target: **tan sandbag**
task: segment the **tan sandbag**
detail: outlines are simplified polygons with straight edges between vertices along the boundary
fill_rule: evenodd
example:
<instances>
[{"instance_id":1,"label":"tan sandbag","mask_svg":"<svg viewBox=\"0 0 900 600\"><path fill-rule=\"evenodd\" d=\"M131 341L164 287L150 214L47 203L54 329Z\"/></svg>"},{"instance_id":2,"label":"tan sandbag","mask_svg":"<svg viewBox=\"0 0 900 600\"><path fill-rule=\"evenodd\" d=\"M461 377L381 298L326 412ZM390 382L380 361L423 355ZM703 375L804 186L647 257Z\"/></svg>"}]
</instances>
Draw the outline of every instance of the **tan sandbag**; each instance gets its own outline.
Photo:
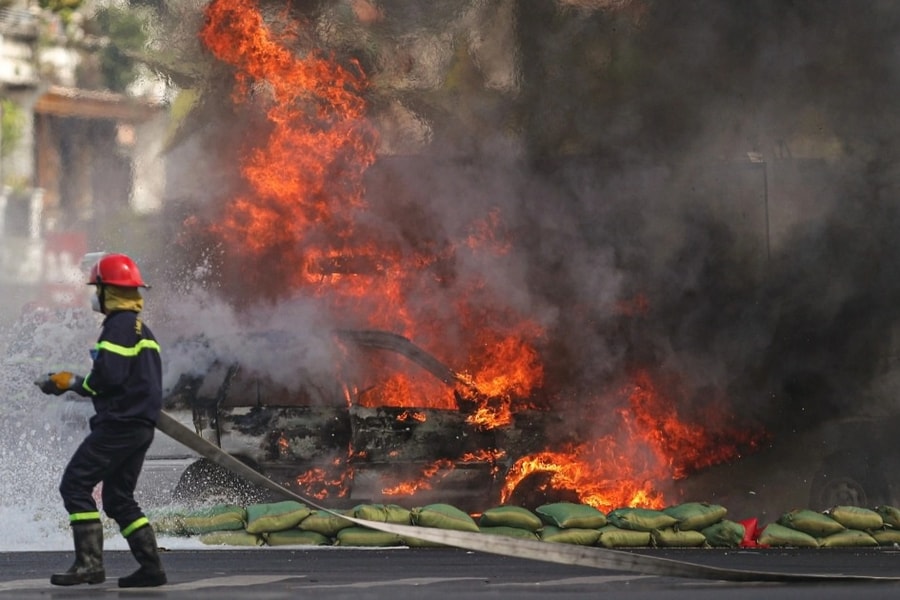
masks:
<instances>
[{"instance_id":1,"label":"tan sandbag","mask_svg":"<svg viewBox=\"0 0 900 600\"><path fill-rule=\"evenodd\" d=\"M562 528L552 525L545 525L539 532L539 536L542 541L554 543L564 543L577 545L590 546L597 544L600 536L600 529L574 528Z\"/></svg>"},{"instance_id":2,"label":"tan sandbag","mask_svg":"<svg viewBox=\"0 0 900 600\"><path fill-rule=\"evenodd\" d=\"M880 529L885 525L882 516L876 511L866 508L854 506L847 506L841 505L833 507L826 512L829 516L841 524L848 529L852 529L866 531Z\"/></svg>"},{"instance_id":3,"label":"tan sandbag","mask_svg":"<svg viewBox=\"0 0 900 600\"><path fill-rule=\"evenodd\" d=\"M679 530L692 530L699 531L723 519L727 513L727 509L721 505L698 502L687 502L681 504L668 507L663 510L664 513L673 517L679 521L673 526Z\"/></svg>"},{"instance_id":4,"label":"tan sandbag","mask_svg":"<svg viewBox=\"0 0 900 600\"><path fill-rule=\"evenodd\" d=\"M244 546L262 546L264 543L262 536L248 533L245 531L216 531L203 534L198 537L199 541L204 544L209 545Z\"/></svg>"},{"instance_id":5,"label":"tan sandbag","mask_svg":"<svg viewBox=\"0 0 900 600\"><path fill-rule=\"evenodd\" d=\"M175 511L162 511L148 510L147 515L154 530L157 535L182 536L190 535L185 526L183 513Z\"/></svg>"},{"instance_id":6,"label":"tan sandbag","mask_svg":"<svg viewBox=\"0 0 900 600\"><path fill-rule=\"evenodd\" d=\"M543 524L540 518L536 514L525 508L517 506L500 506L487 509L480 516L478 522L479 527L511 527L536 532Z\"/></svg>"},{"instance_id":7,"label":"tan sandbag","mask_svg":"<svg viewBox=\"0 0 900 600\"><path fill-rule=\"evenodd\" d=\"M875 531L871 533L872 537L877 541L879 545L888 546L896 544L900 545L900 529L886 528L886 529Z\"/></svg>"},{"instance_id":8,"label":"tan sandbag","mask_svg":"<svg viewBox=\"0 0 900 600\"><path fill-rule=\"evenodd\" d=\"M314 531L306 531L298 529L288 530L268 533L263 536L267 545L272 546L285 546L292 545L315 546L332 545L333 541L332 539Z\"/></svg>"},{"instance_id":9,"label":"tan sandbag","mask_svg":"<svg viewBox=\"0 0 900 600\"><path fill-rule=\"evenodd\" d=\"M421 539L409 536L402 536L403 543L408 546L412 548L444 547L450 547L445 544L440 543Z\"/></svg>"},{"instance_id":10,"label":"tan sandbag","mask_svg":"<svg viewBox=\"0 0 900 600\"><path fill-rule=\"evenodd\" d=\"M676 518L658 510L638 508L617 508L606 515L609 523L621 529L650 532L656 529L663 529L669 527L673 527L679 522Z\"/></svg>"},{"instance_id":11,"label":"tan sandbag","mask_svg":"<svg viewBox=\"0 0 900 600\"><path fill-rule=\"evenodd\" d=\"M310 508L304 504L293 500L281 501L283 502L255 504L246 507L247 519L246 532L255 534L275 532L294 528L312 512Z\"/></svg>"},{"instance_id":12,"label":"tan sandbag","mask_svg":"<svg viewBox=\"0 0 900 600\"><path fill-rule=\"evenodd\" d=\"M746 532L746 528L743 524L726 519L722 520L703 529L701 532L705 537L709 545L713 547L728 547L732 548L739 547L744 538Z\"/></svg>"},{"instance_id":13,"label":"tan sandbag","mask_svg":"<svg viewBox=\"0 0 900 600\"><path fill-rule=\"evenodd\" d=\"M651 543L657 547L698 547L706 544L706 538L700 531L692 530L680 530L673 528L656 529L650 532L651 536Z\"/></svg>"},{"instance_id":14,"label":"tan sandbag","mask_svg":"<svg viewBox=\"0 0 900 600\"><path fill-rule=\"evenodd\" d=\"M472 517L460 509L448 504L438 503L425 506L413 508L411 512L411 520L413 524L419 526L462 531L479 532L479 527Z\"/></svg>"},{"instance_id":15,"label":"tan sandbag","mask_svg":"<svg viewBox=\"0 0 900 600\"><path fill-rule=\"evenodd\" d=\"M769 523L760 534L757 540L758 544L763 546L782 547L798 547L815 548L819 545L817 539L811 535L799 530L777 523Z\"/></svg>"},{"instance_id":16,"label":"tan sandbag","mask_svg":"<svg viewBox=\"0 0 900 600\"><path fill-rule=\"evenodd\" d=\"M882 518L885 525L891 527L900 529L900 508L888 505L879 505L875 510Z\"/></svg>"},{"instance_id":17,"label":"tan sandbag","mask_svg":"<svg viewBox=\"0 0 900 600\"><path fill-rule=\"evenodd\" d=\"M545 524L563 528L575 528L598 529L607 525L607 515L591 505L566 502L558 502L543 505L536 508L535 512Z\"/></svg>"},{"instance_id":18,"label":"tan sandbag","mask_svg":"<svg viewBox=\"0 0 900 600\"><path fill-rule=\"evenodd\" d=\"M352 526L340 530L337 534L336 539L336 545L352 547L384 547L399 546L405 544L399 535L358 526Z\"/></svg>"},{"instance_id":19,"label":"tan sandbag","mask_svg":"<svg viewBox=\"0 0 900 600\"><path fill-rule=\"evenodd\" d=\"M640 531L624 529L619 528L613 525L608 525L599 529L599 533L598 544L608 548L631 547L645 547L650 545L651 541L651 535L649 531Z\"/></svg>"},{"instance_id":20,"label":"tan sandbag","mask_svg":"<svg viewBox=\"0 0 900 600\"><path fill-rule=\"evenodd\" d=\"M335 538L338 532L343 529L354 525L353 522L346 519L337 514L319 510L314 510L296 526L302 531L313 531L330 538ZM341 511L334 511L339 513Z\"/></svg>"},{"instance_id":21,"label":"tan sandbag","mask_svg":"<svg viewBox=\"0 0 900 600\"><path fill-rule=\"evenodd\" d=\"M353 515L355 518L377 522L407 525L411 525L411 513L410 509L394 504L364 504L356 506L353 510Z\"/></svg>"},{"instance_id":22,"label":"tan sandbag","mask_svg":"<svg viewBox=\"0 0 900 600\"><path fill-rule=\"evenodd\" d=\"M782 515L777 522L781 525L810 535L816 537L824 537L844 530L846 527L829 516L819 512L808 509L796 509Z\"/></svg>"},{"instance_id":23,"label":"tan sandbag","mask_svg":"<svg viewBox=\"0 0 900 600\"><path fill-rule=\"evenodd\" d=\"M869 547L879 545L878 541L871 535L864 531L852 529L845 530L819 539L819 546L823 548L846 547Z\"/></svg>"},{"instance_id":24,"label":"tan sandbag","mask_svg":"<svg viewBox=\"0 0 900 600\"><path fill-rule=\"evenodd\" d=\"M227 504L221 504L185 513L183 517L184 530L190 534L200 534L218 531L226 531L243 530L246 524L246 512L244 507Z\"/></svg>"},{"instance_id":25,"label":"tan sandbag","mask_svg":"<svg viewBox=\"0 0 900 600\"><path fill-rule=\"evenodd\" d=\"M487 535L496 535L520 539L526 539L534 541L538 541L540 539L536 533L530 530L506 526L494 526L492 527L480 527L480 533Z\"/></svg>"}]
</instances>

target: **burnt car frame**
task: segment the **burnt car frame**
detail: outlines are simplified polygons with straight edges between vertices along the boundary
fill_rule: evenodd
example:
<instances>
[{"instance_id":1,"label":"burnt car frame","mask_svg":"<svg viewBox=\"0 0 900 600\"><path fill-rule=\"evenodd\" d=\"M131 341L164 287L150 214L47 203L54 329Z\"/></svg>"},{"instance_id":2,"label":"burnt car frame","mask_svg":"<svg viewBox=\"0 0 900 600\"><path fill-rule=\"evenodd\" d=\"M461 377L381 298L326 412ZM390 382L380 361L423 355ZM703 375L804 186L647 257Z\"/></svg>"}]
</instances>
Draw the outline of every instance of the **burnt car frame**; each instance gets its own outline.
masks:
<instances>
[{"instance_id":1,"label":"burnt car frame","mask_svg":"<svg viewBox=\"0 0 900 600\"><path fill-rule=\"evenodd\" d=\"M549 416L538 411L517 412L508 426L488 428L470 419L476 407L471 400L455 392L456 406L449 408L408 407L363 405L359 400L370 388L358 382L351 384L336 375L290 389L237 362L217 361L202 374L181 375L166 395L164 409L206 439L275 481L304 496L328 501L332 506L355 505L364 502L424 504L443 501L474 512L499 501L506 474L517 458L542 449L542 424ZM148 457L148 478L164 464L179 465L183 469L172 492L178 502L247 501L272 499L272 493L257 488L204 459L170 448L168 453L155 448ZM428 378L451 389L462 381L452 370L404 337L385 331L335 331L336 339L364 354L385 353L401 358L417 376Z\"/></svg>"}]
</instances>

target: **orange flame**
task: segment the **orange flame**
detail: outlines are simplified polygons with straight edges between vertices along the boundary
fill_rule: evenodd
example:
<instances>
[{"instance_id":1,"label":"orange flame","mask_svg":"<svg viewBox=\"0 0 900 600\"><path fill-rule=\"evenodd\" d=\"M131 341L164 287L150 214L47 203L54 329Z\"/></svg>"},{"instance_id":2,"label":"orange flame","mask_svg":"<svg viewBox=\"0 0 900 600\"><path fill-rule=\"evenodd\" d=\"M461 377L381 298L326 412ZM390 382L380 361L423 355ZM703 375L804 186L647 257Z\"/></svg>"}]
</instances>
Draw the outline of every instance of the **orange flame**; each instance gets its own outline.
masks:
<instances>
[{"instance_id":1,"label":"orange flame","mask_svg":"<svg viewBox=\"0 0 900 600\"><path fill-rule=\"evenodd\" d=\"M401 333L429 345L442 341L444 325L459 324L484 339L459 340L459 352L447 358L463 361L488 396L500 393L523 397L540 382L542 376L535 352L527 340L536 328L520 326L521 316L509 318L506 333L492 332L501 322L486 303L457 298L456 315L447 314L442 281L422 274L455 254L454 243L410 251L387 241L377 232L360 229L358 217L367 209L361 175L375 160L376 136L366 118L366 78L356 62L351 70L313 50L300 55L291 48L298 36L292 31L276 32L262 17L256 2L211 1L206 10L207 22L199 36L215 57L235 67L234 101L242 104L263 88L267 105L265 137L246 153L241 172L252 193L232 200L222 218L212 228L235 254L277 255L279 265L297 265L287 276L286 289L302 287L317 295L342 318L361 318L367 325ZM501 218L496 209L471 225L470 234L460 245L504 253L509 243L497 234ZM399 406L416 406L411 394L415 384L394 380L376 401ZM452 394L445 394L439 404L452 408ZM513 354L519 361L503 363ZM471 287L482 287L483 283L471 281Z\"/></svg>"},{"instance_id":2,"label":"orange flame","mask_svg":"<svg viewBox=\"0 0 900 600\"><path fill-rule=\"evenodd\" d=\"M378 221L367 214L363 175L376 159L377 136L367 118L366 75L353 60L344 65L316 50L301 49L299 31L281 24L279 29L265 21L256 1L213 0L206 7L206 23L199 36L214 57L234 68L233 103L260 109L265 119L244 151L240 170L246 189L229 202L210 232L219 237L233 257L245 257L254 267L265 256L280 275L278 293L287 294L300 290L317 299L343 321L392 331L411 338L460 368L464 385L451 389L445 384L401 370L378 369L378 358L373 358L372 378L348 401L367 406L456 409L458 395L474 405L467 422L486 429L509 425L515 413L544 382L544 372L536 345L544 334L543 328L507 306L505 299L495 297L486 281L447 272L462 253L483 252L501 256L511 248L497 209L472 222L461 239L422 242L410 248L363 224ZM734 457L740 443L753 444L757 439L723 431L715 437L688 422L658 393L646 373L637 375L624 408L608 413L621 422L618 432L584 444L542 452L517 461L503 486L506 499L527 476L545 472L554 488L575 490L584 501L599 507L661 505L664 497L655 484L683 476L688 470ZM337 475L318 468L298 477L297 484L345 489L349 468ZM400 494L435 482L427 480L452 467L439 460L423 472L423 480L388 488L384 494ZM640 295L618 307L622 315L646 315L647 299ZM277 440L283 451L288 440Z\"/></svg>"},{"instance_id":3,"label":"orange flame","mask_svg":"<svg viewBox=\"0 0 900 600\"><path fill-rule=\"evenodd\" d=\"M704 426L684 421L677 413L671 399L659 393L646 372L637 372L634 383L625 390L627 407L612 412L621 422L615 435L608 435L589 443L573 445L563 450L541 452L518 460L508 472L500 500L506 502L527 477L542 473L546 478L545 488L573 491L585 503L606 510L624 507L660 508L676 500L666 498L659 485L684 477L690 471L736 458L742 446L753 447L764 438L764 433L733 428L723 431L719 437L711 436Z\"/></svg>"}]
</instances>

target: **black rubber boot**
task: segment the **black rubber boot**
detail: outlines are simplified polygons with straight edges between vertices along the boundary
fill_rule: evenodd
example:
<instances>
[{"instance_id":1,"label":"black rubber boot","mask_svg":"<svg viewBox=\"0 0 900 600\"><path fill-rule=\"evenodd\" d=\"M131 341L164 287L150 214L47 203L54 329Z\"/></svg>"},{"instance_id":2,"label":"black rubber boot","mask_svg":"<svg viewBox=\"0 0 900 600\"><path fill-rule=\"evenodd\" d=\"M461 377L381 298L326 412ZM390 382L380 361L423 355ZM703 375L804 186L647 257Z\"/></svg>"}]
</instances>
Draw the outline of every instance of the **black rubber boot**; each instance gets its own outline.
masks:
<instances>
[{"instance_id":1,"label":"black rubber boot","mask_svg":"<svg viewBox=\"0 0 900 600\"><path fill-rule=\"evenodd\" d=\"M118 586L122 588L149 587L161 586L167 583L167 577L162 568L158 553L157 544L154 532L151 526L145 525L130 534L126 539L132 553L140 566L138 570L128 576L118 579Z\"/></svg>"},{"instance_id":2,"label":"black rubber boot","mask_svg":"<svg viewBox=\"0 0 900 600\"><path fill-rule=\"evenodd\" d=\"M87 583L92 584L97 584L105 581L105 572L102 561L103 543L103 530L101 522L90 522L88 523L73 523L71 527L73 534L76 558L74 563L66 572L52 575L50 579L51 584L61 586L69 586Z\"/></svg>"}]
</instances>

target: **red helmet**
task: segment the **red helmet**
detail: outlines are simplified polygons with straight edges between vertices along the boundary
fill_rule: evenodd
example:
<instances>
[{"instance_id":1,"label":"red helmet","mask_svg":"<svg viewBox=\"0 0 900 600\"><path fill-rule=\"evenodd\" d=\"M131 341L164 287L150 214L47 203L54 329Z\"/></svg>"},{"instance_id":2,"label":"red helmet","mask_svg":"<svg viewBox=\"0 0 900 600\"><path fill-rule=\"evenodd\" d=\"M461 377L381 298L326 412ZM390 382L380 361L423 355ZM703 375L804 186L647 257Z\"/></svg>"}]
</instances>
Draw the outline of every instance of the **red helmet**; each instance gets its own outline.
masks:
<instances>
[{"instance_id":1,"label":"red helmet","mask_svg":"<svg viewBox=\"0 0 900 600\"><path fill-rule=\"evenodd\" d=\"M139 270L135 262L129 257L123 254L107 254L100 258L98 262L91 268L88 285L110 285L122 287L149 287L143 281Z\"/></svg>"}]
</instances>

